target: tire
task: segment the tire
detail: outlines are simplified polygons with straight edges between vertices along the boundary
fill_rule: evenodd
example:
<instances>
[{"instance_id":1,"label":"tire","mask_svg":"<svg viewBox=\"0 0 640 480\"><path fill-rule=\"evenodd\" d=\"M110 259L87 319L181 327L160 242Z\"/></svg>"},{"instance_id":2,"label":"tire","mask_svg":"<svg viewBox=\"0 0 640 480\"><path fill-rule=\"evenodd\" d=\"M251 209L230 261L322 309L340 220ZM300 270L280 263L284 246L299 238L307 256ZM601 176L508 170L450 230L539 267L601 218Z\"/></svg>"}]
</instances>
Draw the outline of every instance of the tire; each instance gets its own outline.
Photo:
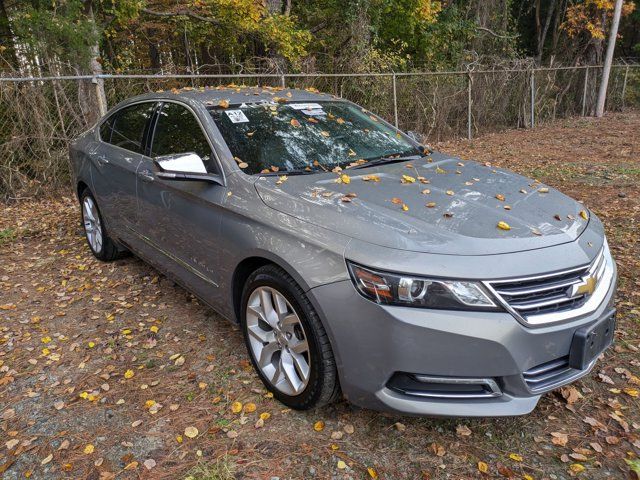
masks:
<instances>
[{"instance_id":1,"label":"tire","mask_svg":"<svg viewBox=\"0 0 640 480\"><path fill-rule=\"evenodd\" d=\"M241 298L241 327L252 364L267 389L281 402L292 409L303 410L324 406L338 399L340 390L335 361L327 334L316 312L300 286L282 269L274 265L266 265L253 272L246 281ZM307 361L308 371L305 381L303 359ZM270 297L273 308L270 312L265 305Z\"/></svg>"},{"instance_id":2,"label":"tire","mask_svg":"<svg viewBox=\"0 0 640 480\"><path fill-rule=\"evenodd\" d=\"M121 253L116 244L108 234L96 201L89 189L85 189L80 196L80 203L81 217L87 243L93 254L97 259L107 262L115 260L121 257Z\"/></svg>"}]
</instances>

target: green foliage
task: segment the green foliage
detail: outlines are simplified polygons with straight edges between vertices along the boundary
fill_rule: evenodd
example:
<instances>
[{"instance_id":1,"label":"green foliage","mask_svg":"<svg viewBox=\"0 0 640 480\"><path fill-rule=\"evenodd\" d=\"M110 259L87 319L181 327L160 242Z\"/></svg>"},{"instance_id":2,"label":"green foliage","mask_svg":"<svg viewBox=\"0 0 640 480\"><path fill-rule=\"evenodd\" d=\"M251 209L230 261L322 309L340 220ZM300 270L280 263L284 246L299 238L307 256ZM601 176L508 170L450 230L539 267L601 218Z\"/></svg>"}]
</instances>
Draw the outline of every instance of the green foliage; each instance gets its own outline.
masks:
<instances>
[{"instance_id":1,"label":"green foliage","mask_svg":"<svg viewBox=\"0 0 640 480\"><path fill-rule=\"evenodd\" d=\"M184 480L235 480L235 466L227 456L223 456L214 462L206 463L200 463L191 469Z\"/></svg>"},{"instance_id":2,"label":"green foliage","mask_svg":"<svg viewBox=\"0 0 640 480\"><path fill-rule=\"evenodd\" d=\"M46 61L57 60L63 62L70 62L79 66L87 65L90 55L90 48L99 38L92 21L86 14L82 0L33 0L29 2L23 2L12 18L14 33L27 47L26 55L31 58L39 58Z\"/></svg>"}]
</instances>

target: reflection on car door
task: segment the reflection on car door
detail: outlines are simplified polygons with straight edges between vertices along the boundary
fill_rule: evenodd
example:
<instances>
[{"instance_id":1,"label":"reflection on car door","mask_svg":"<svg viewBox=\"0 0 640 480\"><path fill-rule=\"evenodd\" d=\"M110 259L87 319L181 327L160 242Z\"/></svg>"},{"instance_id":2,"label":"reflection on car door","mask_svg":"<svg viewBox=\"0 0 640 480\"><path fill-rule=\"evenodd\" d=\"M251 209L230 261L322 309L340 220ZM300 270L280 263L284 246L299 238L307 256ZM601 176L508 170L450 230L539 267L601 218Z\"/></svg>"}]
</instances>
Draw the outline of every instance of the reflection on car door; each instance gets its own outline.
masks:
<instances>
[{"instance_id":1,"label":"reflection on car door","mask_svg":"<svg viewBox=\"0 0 640 480\"><path fill-rule=\"evenodd\" d=\"M101 141L97 143L97 147L90 155L93 161L92 182L99 206L109 228L120 238L125 241L130 241L129 229L137 220L136 172L142 157L144 139L154 110L155 102L145 102L122 108L110 116L100 126Z\"/></svg>"},{"instance_id":2,"label":"reflection on car door","mask_svg":"<svg viewBox=\"0 0 640 480\"><path fill-rule=\"evenodd\" d=\"M176 273L184 285L213 305L220 300L218 287L220 274L217 268L222 205L226 190L223 186L203 181L181 181L161 179L155 175L157 168L153 161L153 157L192 152L201 156L209 173L218 173L211 146L197 118L192 110L179 103L164 102L158 110L154 128L151 133L150 147L143 157L138 172L138 219L139 233L146 243L145 252L160 268Z\"/></svg>"}]
</instances>

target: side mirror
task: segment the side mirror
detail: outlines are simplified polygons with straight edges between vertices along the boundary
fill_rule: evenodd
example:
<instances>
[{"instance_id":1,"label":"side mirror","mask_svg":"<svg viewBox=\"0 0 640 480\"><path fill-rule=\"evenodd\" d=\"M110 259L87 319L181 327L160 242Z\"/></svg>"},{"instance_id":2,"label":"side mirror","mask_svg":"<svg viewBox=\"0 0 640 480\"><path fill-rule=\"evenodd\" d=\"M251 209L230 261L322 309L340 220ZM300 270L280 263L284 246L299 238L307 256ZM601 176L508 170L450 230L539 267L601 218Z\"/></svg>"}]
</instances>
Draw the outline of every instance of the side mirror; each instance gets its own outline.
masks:
<instances>
[{"instance_id":1,"label":"side mirror","mask_svg":"<svg viewBox=\"0 0 640 480\"><path fill-rule=\"evenodd\" d=\"M168 180L180 180L205 181L213 183L223 184L219 176L208 173L201 157L197 153L189 152L190 153L175 154L156 157L154 160L160 171L156 174L157 177Z\"/></svg>"}]
</instances>

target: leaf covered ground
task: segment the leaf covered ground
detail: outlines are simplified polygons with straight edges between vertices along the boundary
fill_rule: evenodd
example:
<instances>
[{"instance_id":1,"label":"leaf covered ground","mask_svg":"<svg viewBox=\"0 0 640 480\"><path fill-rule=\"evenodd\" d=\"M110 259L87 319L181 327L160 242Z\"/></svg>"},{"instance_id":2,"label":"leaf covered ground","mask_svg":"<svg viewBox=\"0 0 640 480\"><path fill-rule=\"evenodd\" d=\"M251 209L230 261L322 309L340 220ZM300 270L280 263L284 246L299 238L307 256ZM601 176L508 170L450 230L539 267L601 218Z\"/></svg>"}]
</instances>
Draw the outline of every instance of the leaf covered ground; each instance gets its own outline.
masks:
<instances>
[{"instance_id":1,"label":"leaf covered ground","mask_svg":"<svg viewBox=\"0 0 640 480\"><path fill-rule=\"evenodd\" d=\"M638 240L640 211L640 113L629 112L596 119L572 119L531 130L510 131L469 141L440 144L439 149L515 170L557 188L582 201L604 221L620 275L616 342L590 375L572 386L545 395L532 415L509 419L445 420L400 417L359 409L344 402L322 410L302 413L288 410L270 397L251 368L239 330L133 256L106 265L92 258L82 235L76 201L70 196L21 202L0 206L0 478L183 478L204 479L391 478L524 478L528 479L597 478L633 478L640 453L640 353L640 244Z\"/></svg>"}]
</instances>

